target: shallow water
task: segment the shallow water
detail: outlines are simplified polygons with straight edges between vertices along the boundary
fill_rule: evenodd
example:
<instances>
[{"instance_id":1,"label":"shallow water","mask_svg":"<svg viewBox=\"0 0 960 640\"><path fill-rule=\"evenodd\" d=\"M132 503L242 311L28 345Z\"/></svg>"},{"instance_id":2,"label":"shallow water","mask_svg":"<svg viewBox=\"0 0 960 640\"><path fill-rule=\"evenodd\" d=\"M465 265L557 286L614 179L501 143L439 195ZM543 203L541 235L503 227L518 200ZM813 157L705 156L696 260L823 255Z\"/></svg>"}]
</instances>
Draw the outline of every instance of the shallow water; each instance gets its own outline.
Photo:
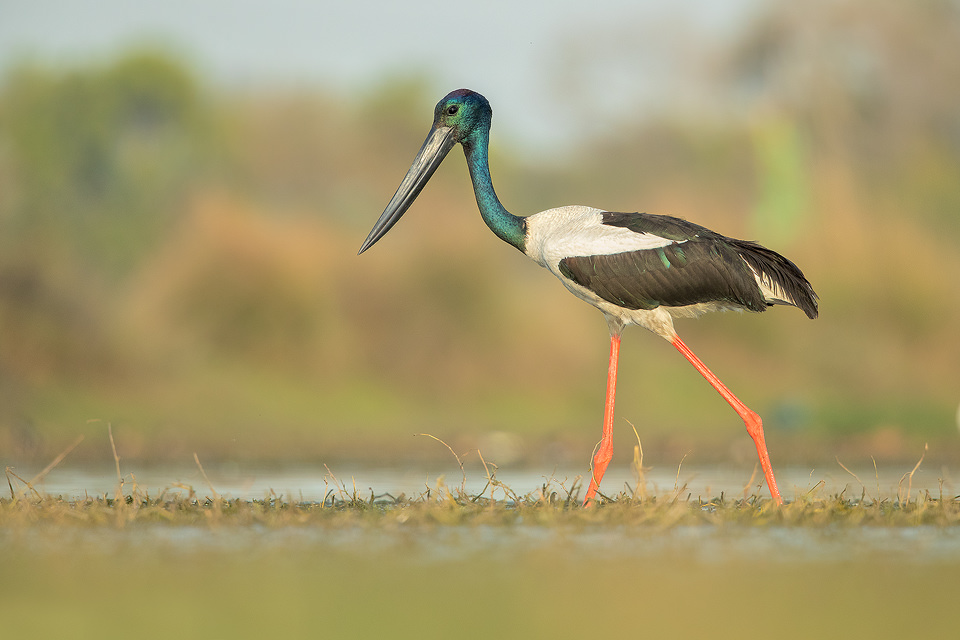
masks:
<instances>
[{"instance_id":1,"label":"shallow water","mask_svg":"<svg viewBox=\"0 0 960 640\"><path fill-rule=\"evenodd\" d=\"M125 552L156 554L175 553L268 553L324 550L373 557L398 555L419 561L436 562L489 558L523 558L532 553L554 553L564 556L630 559L680 557L703 564L763 561L776 564L854 562L881 558L886 562L926 565L960 562L960 528L929 526L904 527L868 526L861 527L745 526L686 525L671 527L590 526L547 526L523 523L507 525L458 525L388 529L370 526L328 527L295 526L273 527L260 525L217 527L190 525L141 524L123 529L110 526L54 526L44 529L0 530L0 551L16 549L42 554L65 549L107 556Z\"/></svg>"}]
</instances>

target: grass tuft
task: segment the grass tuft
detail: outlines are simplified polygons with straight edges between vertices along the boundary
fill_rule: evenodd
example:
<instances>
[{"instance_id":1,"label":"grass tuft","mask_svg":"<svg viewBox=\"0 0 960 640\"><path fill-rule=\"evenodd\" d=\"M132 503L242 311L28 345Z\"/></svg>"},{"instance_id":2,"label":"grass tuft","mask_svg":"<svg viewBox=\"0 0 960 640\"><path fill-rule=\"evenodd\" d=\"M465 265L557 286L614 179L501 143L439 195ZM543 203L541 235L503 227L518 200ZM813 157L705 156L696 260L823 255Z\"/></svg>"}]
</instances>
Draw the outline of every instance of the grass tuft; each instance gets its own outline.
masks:
<instances>
[{"instance_id":1,"label":"grass tuft","mask_svg":"<svg viewBox=\"0 0 960 640\"><path fill-rule=\"evenodd\" d=\"M440 481L417 496L361 493L331 477L332 487L322 501L295 500L271 493L258 500L224 498L210 486L210 495L201 495L192 487L180 484L151 495L132 481L119 485L114 496L102 495L69 500L18 487L23 481L8 469L7 476L14 497L0 499L0 527L9 528L47 524L122 528L146 524L232 526L260 525L269 527L302 526L337 527L362 525L396 527L467 525L627 526L667 529L683 526L816 527L838 526L951 527L960 525L960 497L931 496L926 490L912 497L877 499L841 495L818 496L813 489L778 508L771 500L755 495L730 500L725 494L705 501L682 492L682 488L663 496L654 496L645 491L627 491L602 499L594 510L580 508L580 482L567 487L553 479L523 496L497 480L491 467L486 487L476 495Z\"/></svg>"},{"instance_id":2,"label":"grass tuft","mask_svg":"<svg viewBox=\"0 0 960 640\"><path fill-rule=\"evenodd\" d=\"M0 528L53 524L124 527L139 524L284 527L303 525L337 527L367 524L373 526L508 525L527 524L571 526L618 525L663 530L681 526L822 527L832 526L951 527L960 525L960 496L943 496L933 496L925 490L914 495L911 480L926 456L926 448L911 471L903 475L896 497L886 497L870 496L863 482L838 459L837 463L862 485L861 495L852 498L843 494L820 496L822 482L779 507L767 498L749 492L753 478L745 486L742 499L695 497L679 482L680 468L673 490L661 496L653 495L647 487L642 447L638 437L633 464L637 483L615 495L600 494L596 509L581 508L582 478L577 477L567 487L567 481L550 478L534 491L521 495L496 478L497 466L482 459L487 484L475 495L466 490L467 475L461 459L447 443L433 435L421 433L446 447L455 458L463 476L459 486L449 486L442 477L418 495L360 494L354 482L350 488L327 467L327 488L321 501L296 500L271 491L260 500L224 498L214 487L195 452L193 458L210 493L202 496L191 485L175 484L152 495L137 484L135 474L123 475L112 431L107 428L118 482L112 497L104 495L68 500L41 492L34 485L67 456L80 440L74 442L29 482L6 467L10 499L0 499Z\"/></svg>"}]
</instances>

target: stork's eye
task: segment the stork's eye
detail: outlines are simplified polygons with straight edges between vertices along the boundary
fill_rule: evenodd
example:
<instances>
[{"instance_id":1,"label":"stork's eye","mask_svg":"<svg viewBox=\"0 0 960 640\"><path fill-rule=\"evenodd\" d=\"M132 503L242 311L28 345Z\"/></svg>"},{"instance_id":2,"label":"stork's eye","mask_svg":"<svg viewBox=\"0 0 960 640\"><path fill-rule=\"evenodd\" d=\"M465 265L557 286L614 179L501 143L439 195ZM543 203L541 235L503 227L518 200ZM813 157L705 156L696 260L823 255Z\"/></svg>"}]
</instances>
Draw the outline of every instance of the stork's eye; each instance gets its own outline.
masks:
<instances>
[{"instance_id":1,"label":"stork's eye","mask_svg":"<svg viewBox=\"0 0 960 640\"><path fill-rule=\"evenodd\" d=\"M450 105L447 109L446 111L448 115L452 116L457 114L459 110L459 105Z\"/></svg>"}]
</instances>

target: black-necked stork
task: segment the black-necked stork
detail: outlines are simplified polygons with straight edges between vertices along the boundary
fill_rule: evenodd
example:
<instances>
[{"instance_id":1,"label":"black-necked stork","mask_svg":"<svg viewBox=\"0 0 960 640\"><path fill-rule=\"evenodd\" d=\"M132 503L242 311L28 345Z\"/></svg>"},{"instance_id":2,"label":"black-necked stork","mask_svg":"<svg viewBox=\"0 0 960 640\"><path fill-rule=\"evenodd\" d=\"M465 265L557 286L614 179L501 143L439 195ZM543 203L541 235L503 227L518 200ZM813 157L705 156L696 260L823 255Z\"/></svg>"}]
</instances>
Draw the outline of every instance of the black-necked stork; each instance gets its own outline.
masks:
<instances>
[{"instance_id":1,"label":"black-necked stork","mask_svg":"<svg viewBox=\"0 0 960 640\"><path fill-rule=\"evenodd\" d=\"M399 187L359 250L361 254L378 241L406 212L450 150L459 142L463 147L482 219L495 234L553 273L571 293L602 310L610 331L610 353L602 437L593 458L591 479L584 503L590 505L611 458L615 393L621 333L626 325L639 325L670 341L739 414L756 446L766 481L774 501L782 505L766 446L760 417L742 403L694 354L675 333L674 317L695 317L708 311L733 309L761 312L775 303L796 306L812 319L818 314L817 295L799 268L784 256L752 242L730 238L679 218L641 213L619 213L583 206L563 206L522 218L506 211L495 193L489 170L488 149L492 110L486 97L464 88L448 94L436 105L432 129Z\"/></svg>"}]
</instances>

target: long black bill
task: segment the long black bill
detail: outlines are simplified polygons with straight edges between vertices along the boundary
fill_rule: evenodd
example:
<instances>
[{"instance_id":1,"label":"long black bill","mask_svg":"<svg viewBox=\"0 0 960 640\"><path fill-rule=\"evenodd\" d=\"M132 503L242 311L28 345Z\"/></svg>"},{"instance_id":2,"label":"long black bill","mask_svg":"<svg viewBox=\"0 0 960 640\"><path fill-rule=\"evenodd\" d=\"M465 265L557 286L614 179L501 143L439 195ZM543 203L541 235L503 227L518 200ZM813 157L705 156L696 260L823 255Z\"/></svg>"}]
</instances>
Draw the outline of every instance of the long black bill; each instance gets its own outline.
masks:
<instances>
[{"instance_id":1,"label":"long black bill","mask_svg":"<svg viewBox=\"0 0 960 640\"><path fill-rule=\"evenodd\" d=\"M372 246L394 226L412 204L455 143L453 131L450 127L433 127L399 187L363 243L358 253L361 254Z\"/></svg>"}]
</instances>

